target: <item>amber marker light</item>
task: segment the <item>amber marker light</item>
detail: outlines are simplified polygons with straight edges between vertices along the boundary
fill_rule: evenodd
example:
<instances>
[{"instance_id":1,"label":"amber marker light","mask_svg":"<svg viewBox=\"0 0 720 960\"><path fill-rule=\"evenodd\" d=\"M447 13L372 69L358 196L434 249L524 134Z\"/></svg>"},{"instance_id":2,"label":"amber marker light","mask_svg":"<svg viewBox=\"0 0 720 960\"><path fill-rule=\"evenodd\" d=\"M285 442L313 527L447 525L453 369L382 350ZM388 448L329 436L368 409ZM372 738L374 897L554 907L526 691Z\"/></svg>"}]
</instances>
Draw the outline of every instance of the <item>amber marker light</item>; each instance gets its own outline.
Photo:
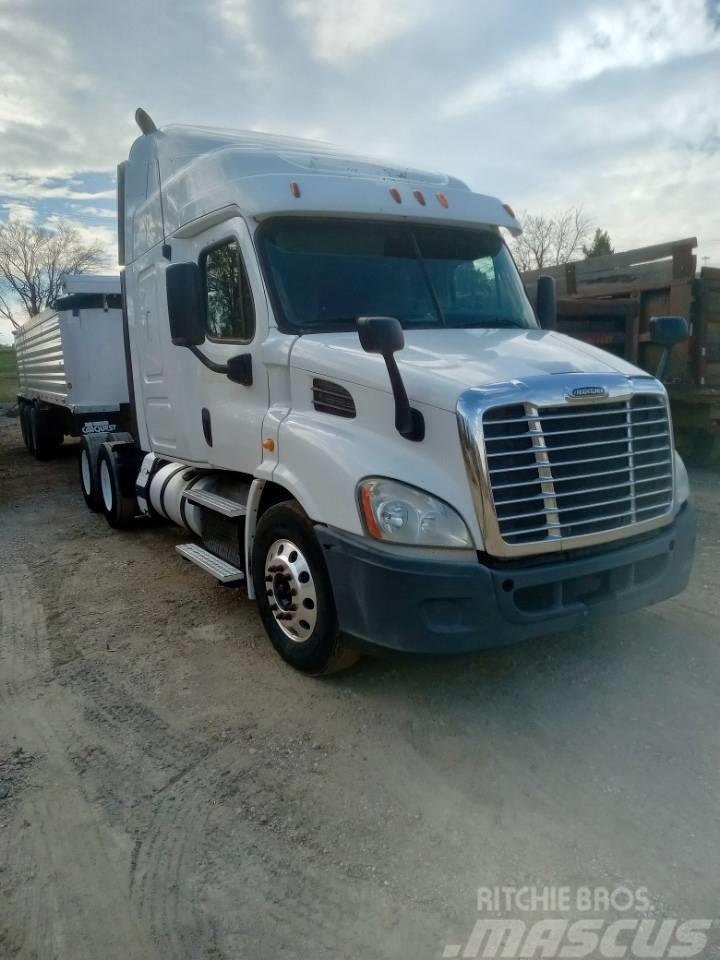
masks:
<instances>
[{"instance_id":1,"label":"amber marker light","mask_svg":"<svg viewBox=\"0 0 720 960\"><path fill-rule=\"evenodd\" d=\"M363 514L368 531L375 539L382 539L382 533L375 517L372 506L371 497L371 492L368 485L360 486L360 502Z\"/></svg>"}]
</instances>

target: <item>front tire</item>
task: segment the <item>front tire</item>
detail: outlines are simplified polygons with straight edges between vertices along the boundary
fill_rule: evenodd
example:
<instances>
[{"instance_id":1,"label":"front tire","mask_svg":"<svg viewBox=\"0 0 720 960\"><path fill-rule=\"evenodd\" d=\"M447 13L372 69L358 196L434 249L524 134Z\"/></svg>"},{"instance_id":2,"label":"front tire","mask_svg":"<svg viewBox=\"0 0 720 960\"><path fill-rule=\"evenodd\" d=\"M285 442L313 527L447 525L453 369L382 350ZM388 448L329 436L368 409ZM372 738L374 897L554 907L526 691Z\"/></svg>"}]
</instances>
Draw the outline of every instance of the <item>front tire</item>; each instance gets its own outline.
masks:
<instances>
[{"instance_id":1,"label":"front tire","mask_svg":"<svg viewBox=\"0 0 720 960\"><path fill-rule=\"evenodd\" d=\"M275 649L288 664L303 673L318 676L349 667L358 657L339 632L331 584L320 545L310 521L297 503L291 501L273 505L260 518L254 539L252 559L253 582L262 623Z\"/></svg>"},{"instance_id":2,"label":"front tire","mask_svg":"<svg viewBox=\"0 0 720 960\"><path fill-rule=\"evenodd\" d=\"M115 529L126 529L131 526L138 511L136 499L123 494L119 475L120 467L117 457L104 446L99 452L97 473L98 479L98 492L101 508L109 525Z\"/></svg>"}]
</instances>

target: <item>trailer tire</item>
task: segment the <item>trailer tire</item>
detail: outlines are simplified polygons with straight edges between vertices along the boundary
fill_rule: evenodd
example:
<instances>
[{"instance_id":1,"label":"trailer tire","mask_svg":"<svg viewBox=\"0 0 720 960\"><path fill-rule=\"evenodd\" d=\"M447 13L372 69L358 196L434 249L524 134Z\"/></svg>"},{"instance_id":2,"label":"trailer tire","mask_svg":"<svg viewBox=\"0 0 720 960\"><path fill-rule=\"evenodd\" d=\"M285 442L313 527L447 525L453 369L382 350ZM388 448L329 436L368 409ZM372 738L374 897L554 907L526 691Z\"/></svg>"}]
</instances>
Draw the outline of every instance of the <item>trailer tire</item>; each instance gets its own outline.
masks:
<instances>
[{"instance_id":1,"label":"trailer tire","mask_svg":"<svg viewBox=\"0 0 720 960\"><path fill-rule=\"evenodd\" d=\"M23 442L26 448L29 452L33 453L31 430L30 419L29 421L30 407L25 401L20 401L19 416Z\"/></svg>"},{"instance_id":2,"label":"trailer tire","mask_svg":"<svg viewBox=\"0 0 720 960\"><path fill-rule=\"evenodd\" d=\"M82 494L88 508L93 512L101 512L102 506L98 480L97 459L94 465L87 438L83 438L81 442L79 461L79 475Z\"/></svg>"},{"instance_id":3,"label":"trailer tire","mask_svg":"<svg viewBox=\"0 0 720 960\"><path fill-rule=\"evenodd\" d=\"M332 589L321 547L310 520L296 501L285 501L270 507L260 518L254 539L252 559L253 581L261 619L274 648L286 662L299 671L314 676L321 676L347 668L358 659L358 655L339 631ZM310 613L307 619L301 619L302 608L281 621L278 616L296 610L300 599ZM277 573L268 572L272 567Z\"/></svg>"},{"instance_id":4,"label":"trailer tire","mask_svg":"<svg viewBox=\"0 0 720 960\"><path fill-rule=\"evenodd\" d=\"M63 441L63 431L59 420L52 411L44 410L34 405L30 407L29 420L32 449L37 460L45 461L56 455L59 448Z\"/></svg>"},{"instance_id":5,"label":"trailer tire","mask_svg":"<svg viewBox=\"0 0 720 960\"><path fill-rule=\"evenodd\" d=\"M120 472L121 467L116 453L103 446L99 452L97 468L97 486L101 509L109 525L115 529L126 529L131 526L138 513L137 500L123 493Z\"/></svg>"}]
</instances>

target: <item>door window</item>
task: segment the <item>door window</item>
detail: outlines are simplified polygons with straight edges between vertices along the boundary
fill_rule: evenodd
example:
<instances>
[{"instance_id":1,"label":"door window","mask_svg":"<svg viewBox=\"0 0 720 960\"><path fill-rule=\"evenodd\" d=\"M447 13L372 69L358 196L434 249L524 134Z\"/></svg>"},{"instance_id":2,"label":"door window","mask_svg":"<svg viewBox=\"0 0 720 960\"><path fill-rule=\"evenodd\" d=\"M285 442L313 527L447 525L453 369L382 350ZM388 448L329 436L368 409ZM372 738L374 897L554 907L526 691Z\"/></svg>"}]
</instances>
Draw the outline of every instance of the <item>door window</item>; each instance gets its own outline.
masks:
<instances>
[{"instance_id":1,"label":"door window","mask_svg":"<svg viewBox=\"0 0 720 960\"><path fill-rule=\"evenodd\" d=\"M206 301L206 327L209 339L247 342L253 338L255 323L254 306L246 273L242 261L237 239L229 239L206 250L201 256L200 264L203 277Z\"/></svg>"}]
</instances>

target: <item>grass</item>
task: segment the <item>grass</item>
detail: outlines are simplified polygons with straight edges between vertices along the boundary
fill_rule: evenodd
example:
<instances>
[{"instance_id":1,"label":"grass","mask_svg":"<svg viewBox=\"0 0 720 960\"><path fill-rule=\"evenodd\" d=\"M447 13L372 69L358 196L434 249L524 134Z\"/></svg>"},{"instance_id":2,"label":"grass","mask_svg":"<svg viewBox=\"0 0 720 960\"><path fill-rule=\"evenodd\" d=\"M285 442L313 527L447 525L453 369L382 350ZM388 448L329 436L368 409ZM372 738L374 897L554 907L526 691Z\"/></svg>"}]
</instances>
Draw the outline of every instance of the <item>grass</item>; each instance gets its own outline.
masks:
<instances>
[{"instance_id":1,"label":"grass","mask_svg":"<svg viewBox=\"0 0 720 960\"><path fill-rule=\"evenodd\" d=\"M14 400L16 396L18 387L16 369L16 360L15 349L11 347L0 346L0 402Z\"/></svg>"}]
</instances>

